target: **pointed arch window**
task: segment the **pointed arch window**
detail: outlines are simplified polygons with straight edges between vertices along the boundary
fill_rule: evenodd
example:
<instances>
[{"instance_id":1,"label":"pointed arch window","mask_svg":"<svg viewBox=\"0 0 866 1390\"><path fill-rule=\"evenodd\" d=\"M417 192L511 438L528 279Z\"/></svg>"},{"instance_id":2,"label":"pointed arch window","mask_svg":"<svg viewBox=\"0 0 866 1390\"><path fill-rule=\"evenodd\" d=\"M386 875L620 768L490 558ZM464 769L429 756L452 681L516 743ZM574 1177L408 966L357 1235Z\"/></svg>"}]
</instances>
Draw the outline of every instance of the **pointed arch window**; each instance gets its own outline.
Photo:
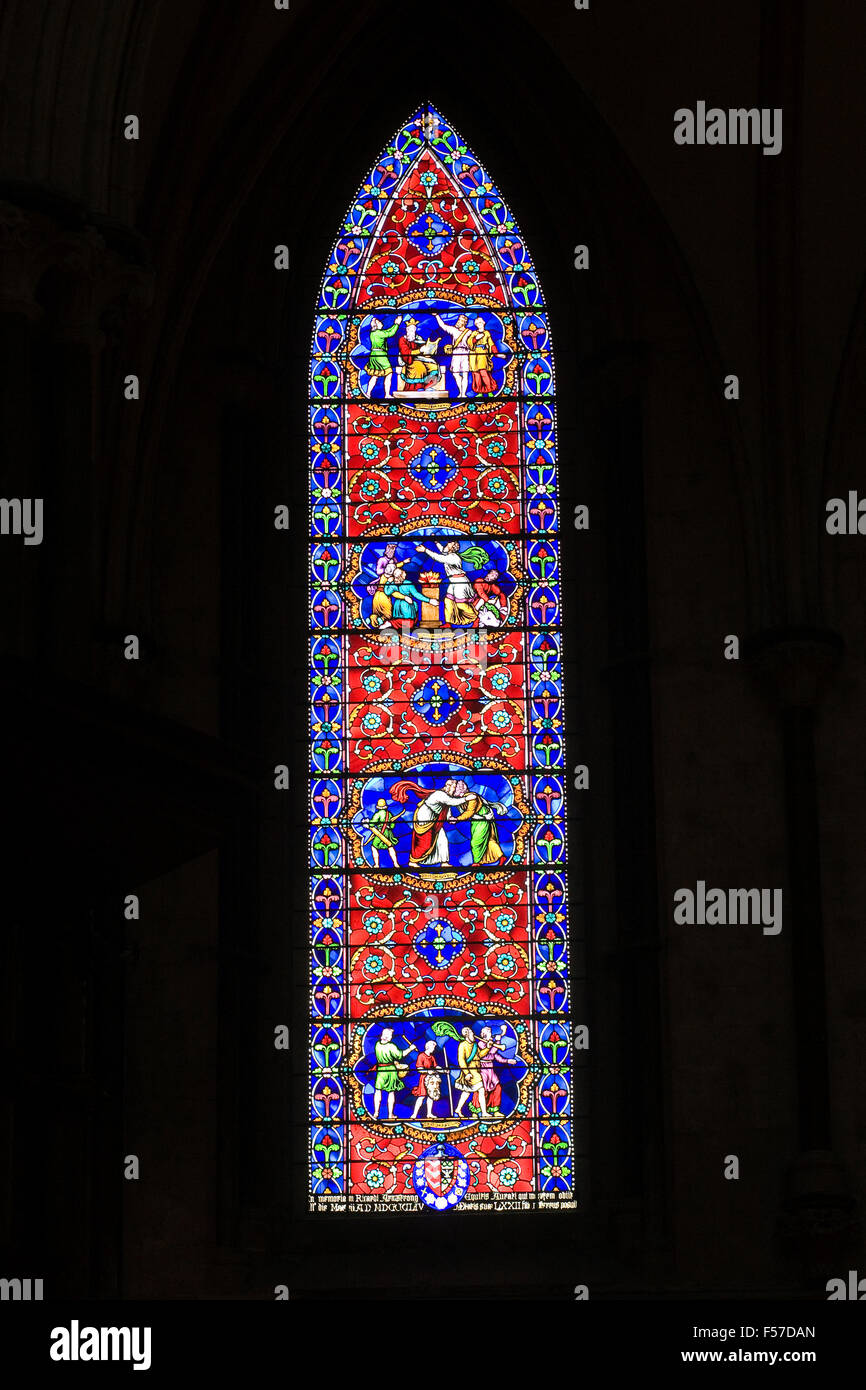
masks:
<instances>
[{"instance_id":1,"label":"pointed arch window","mask_svg":"<svg viewBox=\"0 0 866 1390\"><path fill-rule=\"evenodd\" d=\"M444 117L428 105L401 127L365 180L338 234L324 275L315 318L310 373L310 873L311 943L310 1202L312 1210L377 1211L561 1207L573 1199L564 747L554 367L542 290L519 229L489 176Z\"/></svg>"}]
</instances>

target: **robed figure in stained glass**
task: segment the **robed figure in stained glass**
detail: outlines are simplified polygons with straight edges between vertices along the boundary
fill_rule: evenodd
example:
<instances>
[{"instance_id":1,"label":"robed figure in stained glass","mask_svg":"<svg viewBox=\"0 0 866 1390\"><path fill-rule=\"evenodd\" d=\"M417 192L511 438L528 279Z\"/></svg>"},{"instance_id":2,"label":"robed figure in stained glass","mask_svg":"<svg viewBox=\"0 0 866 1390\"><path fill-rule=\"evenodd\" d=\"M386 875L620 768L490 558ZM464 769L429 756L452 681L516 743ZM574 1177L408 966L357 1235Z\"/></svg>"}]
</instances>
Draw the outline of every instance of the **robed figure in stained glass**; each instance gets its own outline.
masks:
<instances>
[{"instance_id":1,"label":"robed figure in stained glass","mask_svg":"<svg viewBox=\"0 0 866 1390\"><path fill-rule=\"evenodd\" d=\"M477 394L493 393L497 388L492 376L493 358L497 355L494 342L483 318L479 316L475 318L473 327L468 336L468 365L471 373L473 390Z\"/></svg>"},{"instance_id":2,"label":"robed figure in stained glass","mask_svg":"<svg viewBox=\"0 0 866 1390\"><path fill-rule=\"evenodd\" d=\"M508 599L498 583L498 570L492 569L485 573L483 579L474 579L473 586L476 596L475 604L480 627L499 627L508 614Z\"/></svg>"},{"instance_id":3,"label":"robed figure in stained glass","mask_svg":"<svg viewBox=\"0 0 866 1390\"><path fill-rule=\"evenodd\" d=\"M476 625L476 612L473 602L474 595L472 586L464 570L458 541L448 541L442 549L433 549L420 543L416 544L416 551L424 553L443 567L447 581L444 604L445 622L451 625Z\"/></svg>"},{"instance_id":4,"label":"robed figure in stained glass","mask_svg":"<svg viewBox=\"0 0 866 1390\"><path fill-rule=\"evenodd\" d=\"M419 342L417 334L418 320L410 316L405 320L405 331L398 341L398 347L402 365L400 372L404 390L416 391L438 382L441 376L440 369L435 358L435 352L439 342Z\"/></svg>"},{"instance_id":5,"label":"robed figure in stained glass","mask_svg":"<svg viewBox=\"0 0 866 1390\"><path fill-rule=\"evenodd\" d=\"M462 1036L458 1048L458 1065L459 1071L456 1083L456 1090L461 1094L455 1110L455 1115L459 1116L470 1096L476 1100L482 1117L486 1118L487 1114L486 1094L481 1069L481 1061L487 1054L487 1046L482 1044L475 1037L471 1028L467 1026L461 1030Z\"/></svg>"},{"instance_id":6,"label":"robed figure in stained glass","mask_svg":"<svg viewBox=\"0 0 866 1390\"><path fill-rule=\"evenodd\" d=\"M450 366L461 397L467 397L470 371L469 358L469 339L470 331L466 314L459 315L455 324L451 326L436 313L436 321L442 331L453 340L445 347L445 351L451 358Z\"/></svg>"},{"instance_id":7,"label":"robed figure in stained glass","mask_svg":"<svg viewBox=\"0 0 866 1390\"><path fill-rule=\"evenodd\" d=\"M413 814L410 865L422 868L450 865L450 849L445 826L450 808L460 808L469 797L466 789L458 796L454 779L448 779L444 788L428 789L407 780L396 783L393 788L393 796L398 802L405 803L411 793L420 798Z\"/></svg>"},{"instance_id":8,"label":"robed figure in stained glass","mask_svg":"<svg viewBox=\"0 0 866 1390\"><path fill-rule=\"evenodd\" d=\"M505 857L497 837L495 814L504 808L487 801L477 792L470 792L465 781L460 780L455 785L455 793L464 799L461 809L452 815L455 821L469 820L471 824L470 837L473 864L496 865L504 863Z\"/></svg>"},{"instance_id":9,"label":"robed figure in stained glass","mask_svg":"<svg viewBox=\"0 0 866 1390\"><path fill-rule=\"evenodd\" d=\"M515 1065L515 1059L505 1056L504 1040L506 1036L506 1030L503 1026L495 1038L489 1025L481 1029L478 1041L483 1051L480 1062L480 1070L487 1111L494 1118L502 1114L502 1086L500 1078L494 1068L494 1064L509 1066ZM470 1100L470 1109L480 1111L481 1107L476 1094Z\"/></svg>"},{"instance_id":10,"label":"robed figure in stained glass","mask_svg":"<svg viewBox=\"0 0 866 1390\"><path fill-rule=\"evenodd\" d=\"M385 596L390 600L393 620L402 622L411 626L417 623L421 607L426 601L426 596L408 578L405 571L399 565L386 577L383 586Z\"/></svg>"},{"instance_id":11,"label":"robed figure in stained glass","mask_svg":"<svg viewBox=\"0 0 866 1390\"><path fill-rule=\"evenodd\" d=\"M426 1118L432 1119L434 1101L439 1099L441 1092L441 1081L437 1069L436 1060L433 1054L436 1048L436 1039L426 1041L424 1051L418 1052L415 1062L418 1073L418 1081L413 1093L417 1097L412 1119L417 1117L423 1104L426 1100Z\"/></svg>"}]
</instances>

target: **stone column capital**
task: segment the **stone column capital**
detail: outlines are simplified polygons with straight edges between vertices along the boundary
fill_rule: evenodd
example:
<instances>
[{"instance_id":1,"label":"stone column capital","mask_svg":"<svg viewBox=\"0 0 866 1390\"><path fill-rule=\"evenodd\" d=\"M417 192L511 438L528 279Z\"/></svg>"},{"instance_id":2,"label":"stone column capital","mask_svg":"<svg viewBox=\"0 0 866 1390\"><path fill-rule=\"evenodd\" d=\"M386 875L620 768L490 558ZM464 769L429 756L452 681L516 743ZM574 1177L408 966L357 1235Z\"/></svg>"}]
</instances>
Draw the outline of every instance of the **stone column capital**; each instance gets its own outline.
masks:
<instances>
[{"instance_id":1,"label":"stone column capital","mask_svg":"<svg viewBox=\"0 0 866 1390\"><path fill-rule=\"evenodd\" d=\"M149 306L153 293L153 273L141 265L131 264L110 247L97 229L88 225L74 231L61 234L47 249L45 277L42 283L51 305L51 319L54 335L58 340L98 348L104 345L106 337L117 337L129 319Z\"/></svg>"},{"instance_id":2,"label":"stone column capital","mask_svg":"<svg viewBox=\"0 0 866 1390\"><path fill-rule=\"evenodd\" d=\"M844 656L844 642L839 634L826 630L802 627L764 631L745 638L743 645L743 658L757 681L779 709L816 709Z\"/></svg>"},{"instance_id":3,"label":"stone column capital","mask_svg":"<svg viewBox=\"0 0 866 1390\"><path fill-rule=\"evenodd\" d=\"M39 235L33 219L27 211L10 202L0 200L0 312L22 314L31 319L39 319L43 312L34 295L41 272L38 251Z\"/></svg>"},{"instance_id":4,"label":"stone column capital","mask_svg":"<svg viewBox=\"0 0 866 1390\"><path fill-rule=\"evenodd\" d=\"M0 312L24 314L34 319L45 319L57 340L99 348L128 316L146 309L153 296L153 273L143 264L144 254L133 233L107 225L104 232L91 222L83 210L29 190L22 194L21 202L0 199Z\"/></svg>"}]
</instances>

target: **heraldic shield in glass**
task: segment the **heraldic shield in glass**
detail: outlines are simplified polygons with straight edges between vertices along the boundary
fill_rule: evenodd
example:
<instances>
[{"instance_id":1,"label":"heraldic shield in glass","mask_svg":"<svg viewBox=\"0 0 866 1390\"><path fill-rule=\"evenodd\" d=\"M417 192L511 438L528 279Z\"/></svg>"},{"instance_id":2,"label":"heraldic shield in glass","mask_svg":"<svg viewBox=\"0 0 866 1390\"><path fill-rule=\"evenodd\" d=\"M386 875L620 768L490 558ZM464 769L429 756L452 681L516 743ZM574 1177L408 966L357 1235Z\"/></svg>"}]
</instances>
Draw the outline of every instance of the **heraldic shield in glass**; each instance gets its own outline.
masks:
<instances>
[{"instance_id":1,"label":"heraldic shield in glass","mask_svg":"<svg viewBox=\"0 0 866 1390\"><path fill-rule=\"evenodd\" d=\"M565 770L553 359L543 293L519 229L488 174L441 114L425 106L401 128L367 177L342 225L324 275L315 319L310 376L311 971L310 1201L319 1212L526 1209L573 1205L573 1139L566 886Z\"/></svg>"}]
</instances>

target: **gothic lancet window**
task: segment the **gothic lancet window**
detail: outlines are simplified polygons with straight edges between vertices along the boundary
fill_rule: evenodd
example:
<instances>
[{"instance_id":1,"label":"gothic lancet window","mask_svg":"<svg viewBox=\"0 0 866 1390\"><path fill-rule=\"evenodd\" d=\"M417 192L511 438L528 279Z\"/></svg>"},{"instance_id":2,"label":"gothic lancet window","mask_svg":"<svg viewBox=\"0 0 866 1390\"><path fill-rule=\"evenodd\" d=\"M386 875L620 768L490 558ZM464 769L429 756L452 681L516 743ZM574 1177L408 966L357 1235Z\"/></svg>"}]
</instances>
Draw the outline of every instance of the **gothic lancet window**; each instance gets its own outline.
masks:
<instances>
[{"instance_id":1,"label":"gothic lancet window","mask_svg":"<svg viewBox=\"0 0 866 1390\"><path fill-rule=\"evenodd\" d=\"M518 227L486 171L441 114L428 105L400 128L362 185L339 232L322 281L315 322L310 375L310 871L311 943L310 1205L315 1212L560 1208L573 1203L564 746L554 376L547 314L540 285Z\"/></svg>"}]
</instances>

